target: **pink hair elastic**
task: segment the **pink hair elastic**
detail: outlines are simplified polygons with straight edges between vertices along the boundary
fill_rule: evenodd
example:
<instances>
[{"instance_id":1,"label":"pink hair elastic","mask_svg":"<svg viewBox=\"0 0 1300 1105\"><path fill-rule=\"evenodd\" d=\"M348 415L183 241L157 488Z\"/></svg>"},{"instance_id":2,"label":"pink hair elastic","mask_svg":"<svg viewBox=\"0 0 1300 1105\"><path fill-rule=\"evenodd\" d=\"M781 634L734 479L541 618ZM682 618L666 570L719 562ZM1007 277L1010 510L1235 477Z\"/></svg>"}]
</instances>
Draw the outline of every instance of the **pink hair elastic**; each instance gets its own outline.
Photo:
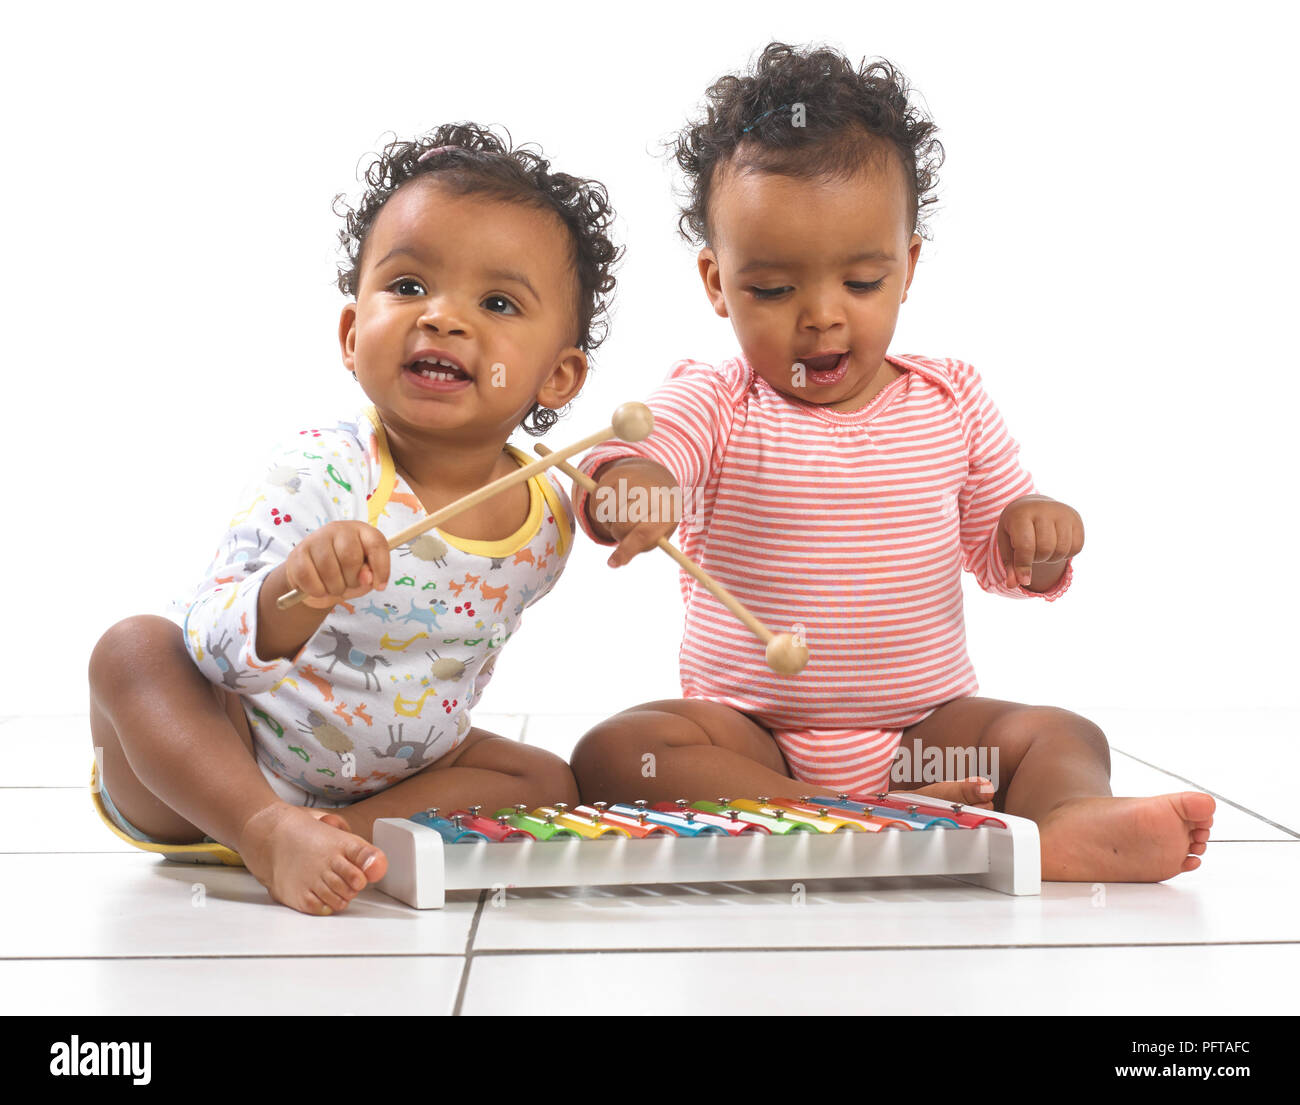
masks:
<instances>
[{"instance_id":1,"label":"pink hair elastic","mask_svg":"<svg viewBox=\"0 0 1300 1105\"><path fill-rule=\"evenodd\" d=\"M444 145L437 147L431 148L420 155L417 159L417 163L421 163L439 154L460 148L452 145Z\"/></svg>"}]
</instances>

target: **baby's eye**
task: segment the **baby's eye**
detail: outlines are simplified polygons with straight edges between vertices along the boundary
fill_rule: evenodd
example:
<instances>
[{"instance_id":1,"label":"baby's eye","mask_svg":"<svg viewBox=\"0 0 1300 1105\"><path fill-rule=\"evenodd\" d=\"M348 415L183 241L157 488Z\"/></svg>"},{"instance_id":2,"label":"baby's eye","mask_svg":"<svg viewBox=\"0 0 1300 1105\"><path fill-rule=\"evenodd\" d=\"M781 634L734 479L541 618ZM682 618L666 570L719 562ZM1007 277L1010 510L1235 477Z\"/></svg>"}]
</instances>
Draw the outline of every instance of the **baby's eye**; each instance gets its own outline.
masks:
<instances>
[{"instance_id":1,"label":"baby's eye","mask_svg":"<svg viewBox=\"0 0 1300 1105\"><path fill-rule=\"evenodd\" d=\"M508 314L515 314L519 313L518 309L509 299L502 295L496 294L486 297L481 304L494 313Z\"/></svg>"},{"instance_id":2,"label":"baby's eye","mask_svg":"<svg viewBox=\"0 0 1300 1105\"><path fill-rule=\"evenodd\" d=\"M414 288L419 290L409 293L417 296L425 294L425 290L422 284L417 280L413 278L401 278L389 286L389 290L395 291L400 296L408 294L403 291L404 288Z\"/></svg>"},{"instance_id":3,"label":"baby's eye","mask_svg":"<svg viewBox=\"0 0 1300 1105\"><path fill-rule=\"evenodd\" d=\"M792 290L792 286L784 286L776 288L761 288L756 286L752 286L748 289L757 299L769 299L776 298Z\"/></svg>"},{"instance_id":4,"label":"baby's eye","mask_svg":"<svg viewBox=\"0 0 1300 1105\"><path fill-rule=\"evenodd\" d=\"M846 285L855 291L872 291L881 287L884 282L884 277L872 282L846 281Z\"/></svg>"}]
</instances>

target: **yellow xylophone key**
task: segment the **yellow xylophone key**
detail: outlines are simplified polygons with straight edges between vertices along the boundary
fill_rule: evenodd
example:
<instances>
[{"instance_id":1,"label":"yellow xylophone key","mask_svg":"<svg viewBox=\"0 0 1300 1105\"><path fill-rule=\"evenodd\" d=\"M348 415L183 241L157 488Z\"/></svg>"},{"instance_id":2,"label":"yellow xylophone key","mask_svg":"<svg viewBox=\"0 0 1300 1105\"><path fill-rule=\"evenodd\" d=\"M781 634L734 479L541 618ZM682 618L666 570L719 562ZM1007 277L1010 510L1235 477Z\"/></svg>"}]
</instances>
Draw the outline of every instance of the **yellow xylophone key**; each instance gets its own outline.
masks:
<instances>
[{"instance_id":1,"label":"yellow xylophone key","mask_svg":"<svg viewBox=\"0 0 1300 1105\"><path fill-rule=\"evenodd\" d=\"M870 831L862 821L845 819L838 816L823 816L775 804L768 797L760 797L756 800L746 799L732 799L729 804L733 808L744 811L771 816L783 821L807 824L822 832L853 831Z\"/></svg>"},{"instance_id":2,"label":"yellow xylophone key","mask_svg":"<svg viewBox=\"0 0 1300 1105\"><path fill-rule=\"evenodd\" d=\"M553 806L542 806L534 810L533 814L552 824L570 829L585 839L612 839L614 835L627 837L632 835L623 827L594 820L590 817L570 811L565 803L557 803Z\"/></svg>"}]
</instances>

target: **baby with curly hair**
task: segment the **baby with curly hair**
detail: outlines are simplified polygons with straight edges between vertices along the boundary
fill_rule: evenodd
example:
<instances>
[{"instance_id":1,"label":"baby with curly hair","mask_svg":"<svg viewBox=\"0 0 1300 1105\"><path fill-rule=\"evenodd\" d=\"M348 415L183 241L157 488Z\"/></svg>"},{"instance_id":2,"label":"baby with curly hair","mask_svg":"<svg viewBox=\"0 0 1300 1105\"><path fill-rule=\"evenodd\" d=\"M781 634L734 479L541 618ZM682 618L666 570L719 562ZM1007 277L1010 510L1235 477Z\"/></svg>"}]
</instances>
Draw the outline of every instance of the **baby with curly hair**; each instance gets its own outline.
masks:
<instances>
[{"instance_id":1,"label":"baby with curly hair","mask_svg":"<svg viewBox=\"0 0 1300 1105\"><path fill-rule=\"evenodd\" d=\"M603 339L618 250L607 235L613 213L601 184L554 171L542 156L469 123L442 125L421 140L391 142L366 171L367 190L356 209L347 209L339 287L349 298L337 326L342 359L369 401L354 418L290 435L260 466L201 585L176 621L146 615L117 623L102 636L90 660L91 738L100 758L91 780L99 815L126 841L176 860L246 865L277 901L308 914L336 913L386 870L386 857L371 843L373 821L427 809L577 801L572 772L560 757L471 726L470 714L524 611L552 588L570 553L576 529L569 500L547 472L489 499L390 553L386 536L534 460L506 441L517 425L541 435L584 385L590 353ZM294 588L306 595L301 604L281 611L275 601Z\"/></svg>"},{"instance_id":2,"label":"baby with curly hair","mask_svg":"<svg viewBox=\"0 0 1300 1105\"><path fill-rule=\"evenodd\" d=\"M581 465L598 487L574 499L580 523L595 540L617 546L608 563L618 567L674 530L676 519L643 521L619 505L701 503L680 545L770 628L791 627L811 648L811 660L795 680L767 670L762 647L704 588L682 573L686 618L679 663L684 698L639 704L595 726L578 743L571 761L583 800L880 792L941 777L926 792L1034 819L1040 830L1043 879L1159 881L1198 867L1209 836L1215 800L1195 791L1139 799L1110 796L1108 741L1095 723L1063 709L982 698L965 643L960 572L969 569L985 592L1056 601L1068 589L1085 534L1078 511L1038 493L975 367L956 358L892 354L888 349L920 255L922 221L944 154L933 123L911 104L904 77L887 60L857 68L840 52L771 43L748 73L724 76L708 89L705 116L681 132L674 153L691 186L678 229L701 246L697 268L712 310L731 321L742 353L719 365L680 361L651 399L656 432L642 443L601 445Z\"/></svg>"}]
</instances>

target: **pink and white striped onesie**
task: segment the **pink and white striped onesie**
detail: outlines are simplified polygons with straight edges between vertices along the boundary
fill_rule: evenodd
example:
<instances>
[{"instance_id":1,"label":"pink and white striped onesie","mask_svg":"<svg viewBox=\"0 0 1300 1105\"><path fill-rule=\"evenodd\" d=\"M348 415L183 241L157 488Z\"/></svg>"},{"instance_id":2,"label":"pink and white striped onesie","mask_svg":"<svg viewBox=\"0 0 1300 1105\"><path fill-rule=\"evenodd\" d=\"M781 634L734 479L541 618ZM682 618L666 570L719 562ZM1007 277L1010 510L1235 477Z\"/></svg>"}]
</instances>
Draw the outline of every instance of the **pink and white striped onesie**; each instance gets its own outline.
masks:
<instances>
[{"instance_id":1,"label":"pink and white striped onesie","mask_svg":"<svg viewBox=\"0 0 1300 1105\"><path fill-rule=\"evenodd\" d=\"M959 360L888 355L902 374L859 411L838 411L789 398L755 374L742 356L715 366L688 360L678 362L648 402L656 420L653 434L642 443L609 442L590 451L580 467L589 474L611 460L634 455L653 459L671 471L701 516L685 519L673 538L774 632L801 625L812 657L799 677L780 677L766 668L761 644L685 571L679 577L687 612L679 660L683 696L727 703L769 728L797 779L850 791L884 791L903 730L947 702L979 691L965 642L961 570L970 570L983 590L1020 599L1037 593L1006 585L995 533L1003 507L1034 490L1031 475L1019 466L1018 449L973 367ZM594 541L586 509L587 492L578 489L574 513ZM1043 598L1053 602L1069 588L1073 564Z\"/></svg>"}]
</instances>

